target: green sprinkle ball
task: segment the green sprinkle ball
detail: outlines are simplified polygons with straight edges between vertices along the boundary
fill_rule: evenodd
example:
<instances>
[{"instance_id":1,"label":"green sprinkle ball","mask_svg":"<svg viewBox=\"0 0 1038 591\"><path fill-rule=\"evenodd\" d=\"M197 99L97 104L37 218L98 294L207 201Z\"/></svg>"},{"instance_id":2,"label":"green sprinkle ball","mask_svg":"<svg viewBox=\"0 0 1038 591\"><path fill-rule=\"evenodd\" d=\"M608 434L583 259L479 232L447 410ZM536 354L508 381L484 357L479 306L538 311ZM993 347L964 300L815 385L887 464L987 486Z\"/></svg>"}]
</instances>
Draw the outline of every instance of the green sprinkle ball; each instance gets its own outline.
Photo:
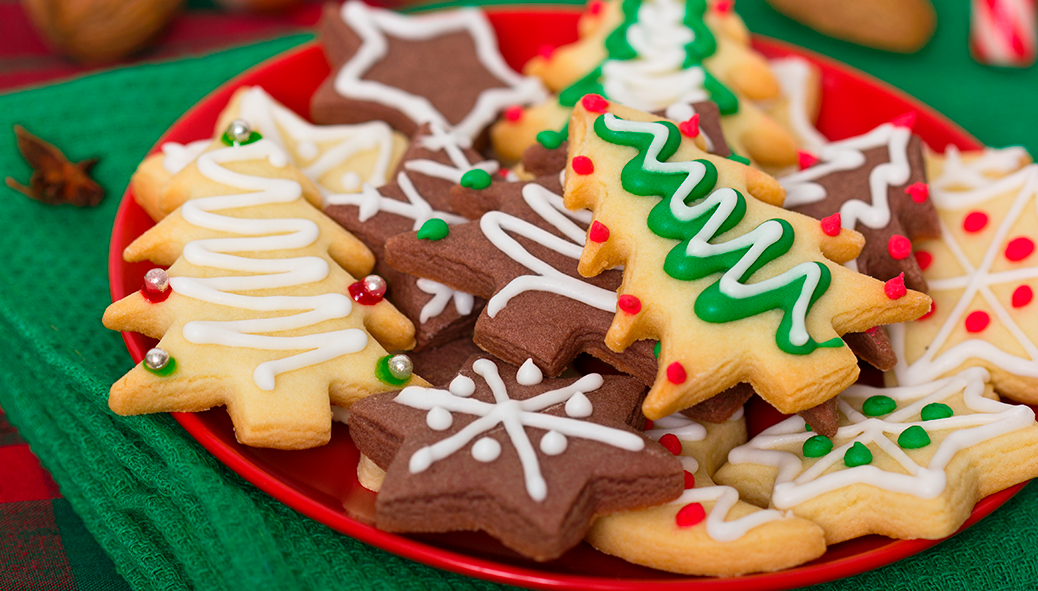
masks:
<instances>
[{"instance_id":1,"label":"green sprinkle ball","mask_svg":"<svg viewBox=\"0 0 1038 591\"><path fill-rule=\"evenodd\" d=\"M863 405L862 412L866 415L872 417L880 416L888 414L892 412L896 409L896 402L890 397L882 395L877 395L868 398Z\"/></svg>"},{"instance_id":2,"label":"green sprinkle ball","mask_svg":"<svg viewBox=\"0 0 1038 591\"><path fill-rule=\"evenodd\" d=\"M535 137L538 143L539 143L545 148L551 150L559 147L563 140L562 134L551 130L540 131Z\"/></svg>"},{"instance_id":3,"label":"green sprinkle ball","mask_svg":"<svg viewBox=\"0 0 1038 591\"><path fill-rule=\"evenodd\" d=\"M460 180L460 184L464 187L479 190L485 189L491 185L492 179L489 173L481 169L475 168L464 173Z\"/></svg>"},{"instance_id":4,"label":"green sprinkle ball","mask_svg":"<svg viewBox=\"0 0 1038 591\"><path fill-rule=\"evenodd\" d=\"M417 234L417 238L423 240L430 240L435 241L443 239L449 235L449 226L445 221L439 218L432 218L423 223Z\"/></svg>"},{"instance_id":5,"label":"green sprinkle ball","mask_svg":"<svg viewBox=\"0 0 1038 591\"><path fill-rule=\"evenodd\" d=\"M917 449L925 447L931 443L931 439L925 429L918 425L914 425L903 431L899 436L897 442L900 447L906 449Z\"/></svg>"},{"instance_id":6,"label":"green sprinkle ball","mask_svg":"<svg viewBox=\"0 0 1038 591\"><path fill-rule=\"evenodd\" d=\"M873 460L873 454L867 447L860 442L855 442L848 451L844 454L844 462L847 467L855 467L870 464Z\"/></svg>"},{"instance_id":7,"label":"green sprinkle ball","mask_svg":"<svg viewBox=\"0 0 1038 591\"><path fill-rule=\"evenodd\" d=\"M803 453L805 457L812 458L822 457L830 452L833 447L832 441L827 437L821 435L817 435L806 440L803 446Z\"/></svg>"},{"instance_id":8,"label":"green sprinkle ball","mask_svg":"<svg viewBox=\"0 0 1038 591\"><path fill-rule=\"evenodd\" d=\"M953 410L946 404L936 402L925 405L921 412L921 417L923 421L927 421L948 418L954 415Z\"/></svg>"}]
</instances>

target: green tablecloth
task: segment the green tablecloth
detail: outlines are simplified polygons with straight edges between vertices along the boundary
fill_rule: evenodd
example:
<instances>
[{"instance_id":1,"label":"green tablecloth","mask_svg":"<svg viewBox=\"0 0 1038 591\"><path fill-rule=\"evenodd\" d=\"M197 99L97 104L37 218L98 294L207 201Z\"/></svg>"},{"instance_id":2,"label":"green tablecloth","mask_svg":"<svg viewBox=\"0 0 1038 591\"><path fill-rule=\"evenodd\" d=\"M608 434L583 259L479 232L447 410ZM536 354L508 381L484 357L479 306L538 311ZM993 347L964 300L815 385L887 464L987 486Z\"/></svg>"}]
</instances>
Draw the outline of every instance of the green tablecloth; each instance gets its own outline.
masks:
<instances>
[{"instance_id":1,"label":"green tablecloth","mask_svg":"<svg viewBox=\"0 0 1038 591\"><path fill-rule=\"evenodd\" d=\"M96 210L45 206L0 187L0 255L0 386L0 405L60 484L62 492L134 589L489 589L497 586L431 569L366 546L304 518L249 485L214 460L165 415L130 418L115 417L106 408L107 388L132 365L118 334L104 329L99 320L109 300L106 257L109 233L119 198L134 168L161 133L181 114L210 90L247 67L309 38L296 36L194 59L118 70L35 90L0 96L0 172L25 180L30 171L16 154L11 126L17 122L61 145L72 158L102 157L94 173L109 195ZM1038 71L994 71L973 65L967 55L965 3L942 2L938 39L919 55L903 57L864 50L823 38L778 17L758 1L739 0L739 9L754 30L800 43L867 70L930 103L986 142L996 145L1018 143L1038 148L1033 132L1038 114L1027 99L1038 87ZM999 511L966 532L917 557L819 589L1017 589L1038 585L1038 558L1030 552L1038 534L1037 486L1030 486Z\"/></svg>"}]
</instances>

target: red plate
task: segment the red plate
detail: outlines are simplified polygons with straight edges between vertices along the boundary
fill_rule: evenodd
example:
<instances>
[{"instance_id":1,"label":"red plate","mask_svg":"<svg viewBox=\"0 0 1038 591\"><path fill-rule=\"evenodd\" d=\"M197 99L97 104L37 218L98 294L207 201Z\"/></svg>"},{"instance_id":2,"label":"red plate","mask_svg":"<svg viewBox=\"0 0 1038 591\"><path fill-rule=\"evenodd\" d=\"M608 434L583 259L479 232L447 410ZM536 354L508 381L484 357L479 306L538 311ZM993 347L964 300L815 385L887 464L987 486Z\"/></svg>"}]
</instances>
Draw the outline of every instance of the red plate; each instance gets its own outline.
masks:
<instances>
[{"instance_id":1,"label":"red plate","mask_svg":"<svg viewBox=\"0 0 1038 591\"><path fill-rule=\"evenodd\" d=\"M242 447L236 442L228 415L221 409L195 414L173 414L177 421L221 462L278 500L312 518L363 542L426 564L467 575L510 584L549 589L632 590L646 587L709 590L773 590L812 585L856 574L906 558L938 543L930 540L897 541L873 535L831 546L822 558L783 572L726 579L684 577L636 566L597 552L585 543L553 562L535 563L518 556L482 534L403 536L381 532L368 524L374 509L374 495L358 486L355 468L359 455L344 425L335 424L331 444L321 448L290 452ZM863 133L896 116L914 110L918 115L916 130L929 145L941 151L949 143L968 150L981 145L953 123L908 96L861 73L799 49L770 40L755 39L755 47L769 57L801 55L821 67L824 97L819 122L820 131L832 140ZM309 113L309 97L330 71L319 47L312 43L257 66L221 87L190 110L162 137L156 147L166 141L186 142L210 137L218 115L235 89L244 85L260 85L281 102L303 115ZM544 44L555 46L575 41L578 12L572 9L538 9L529 11L499 10L489 12L508 62L517 69ZM120 257L124 247L154 224L127 192L116 215L110 250L110 279L113 301L140 289L148 263L127 264ZM1003 504L1024 485L1019 485L981 500L963 527L967 527ZM123 333L133 359L138 362L154 342L136 333Z\"/></svg>"}]
</instances>

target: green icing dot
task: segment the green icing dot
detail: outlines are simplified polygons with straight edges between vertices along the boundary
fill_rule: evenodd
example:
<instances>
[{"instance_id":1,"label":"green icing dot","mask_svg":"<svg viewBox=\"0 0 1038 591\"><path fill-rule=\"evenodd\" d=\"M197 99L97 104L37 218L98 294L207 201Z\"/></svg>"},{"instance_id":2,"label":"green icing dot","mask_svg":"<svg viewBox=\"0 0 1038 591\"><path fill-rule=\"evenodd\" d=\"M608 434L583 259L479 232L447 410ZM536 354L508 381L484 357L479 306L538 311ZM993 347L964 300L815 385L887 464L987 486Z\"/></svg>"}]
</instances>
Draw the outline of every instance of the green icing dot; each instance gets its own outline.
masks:
<instances>
[{"instance_id":1,"label":"green icing dot","mask_svg":"<svg viewBox=\"0 0 1038 591\"><path fill-rule=\"evenodd\" d=\"M925 405L921 412L921 416L922 420L926 421L947 418L953 416L954 414L953 410L947 405L942 403L932 403Z\"/></svg>"},{"instance_id":2,"label":"green icing dot","mask_svg":"<svg viewBox=\"0 0 1038 591\"><path fill-rule=\"evenodd\" d=\"M809 432L813 432L813 429L810 424L805 423L805 431Z\"/></svg>"},{"instance_id":3,"label":"green icing dot","mask_svg":"<svg viewBox=\"0 0 1038 591\"><path fill-rule=\"evenodd\" d=\"M163 377L171 375L176 369L177 365L175 360L173 357L169 357L166 365L159 369L154 369L148 366L147 363L141 363L144 369L155 375Z\"/></svg>"},{"instance_id":4,"label":"green icing dot","mask_svg":"<svg viewBox=\"0 0 1038 591\"><path fill-rule=\"evenodd\" d=\"M848 451L844 454L844 462L847 467L854 467L870 464L873 459L873 454L867 447L860 442L855 442Z\"/></svg>"},{"instance_id":5,"label":"green icing dot","mask_svg":"<svg viewBox=\"0 0 1038 591\"><path fill-rule=\"evenodd\" d=\"M551 150L558 148L561 144L563 140L562 134L556 131L548 130L539 132L536 136L536 140L545 148Z\"/></svg>"},{"instance_id":6,"label":"green icing dot","mask_svg":"<svg viewBox=\"0 0 1038 591\"><path fill-rule=\"evenodd\" d=\"M897 441L899 446L905 449L916 449L924 447L930 444L931 440L928 434L924 428L918 425L915 425L902 432L899 436Z\"/></svg>"},{"instance_id":7,"label":"green icing dot","mask_svg":"<svg viewBox=\"0 0 1038 591\"><path fill-rule=\"evenodd\" d=\"M877 395L868 398L863 404L862 411L866 416L874 417L888 414L896 409L896 402L890 397L882 395Z\"/></svg>"},{"instance_id":8,"label":"green icing dot","mask_svg":"<svg viewBox=\"0 0 1038 591\"><path fill-rule=\"evenodd\" d=\"M401 386L405 384L410 380L410 376L404 379L400 379L393 376L389 369L388 364L389 360L395 355L390 354L379 358L376 362L375 367L375 374L376 378L383 382L392 386Z\"/></svg>"},{"instance_id":9,"label":"green icing dot","mask_svg":"<svg viewBox=\"0 0 1038 591\"><path fill-rule=\"evenodd\" d=\"M655 344L653 352L655 357L658 359L660 355L661 349L661 342L659 341Z\"/></svg>"},{"instance_id":10,"label":"green icing dot","mask_svg":"<svg viewBox=\"0 0 1038 591\"><path fill-rule=\"evenodd\" d=\"M732 152L728 157L728 159L745 165L750 165L750 160L747 158Z\"/></svg>"},{"instance_id":11,"label":"green icing dot","mask_svg":"<svg viewBox=\"0 0 1038 591\"><path fill-rule=\"evenodd\" d=\"M439 218L432 218L423 223L417 234L417 239L430 240L440 240L448 236L449 232L449 226L445 221Z\"/></svg>"},{"instance_id":12,"label":"green icing dot","mask_svg":"<svg viewBox=\"0 0 1038 591\"><path fill-rule=\"evenodd\" d=\"M241 142L237 142L231 138L229 134L225 132L221 137L221 141L228 146L238 146L251 144L262 139L262 135L257 132L252 131L248 139Z\"/></svg>"},{"instance_id":13,"label":"green icing dot","mask_svg":"<svg viewBox=\"0 0 1038 591\"><path fill-rule=\"evenodd\" d=\"M832 441L826 437L819 434L808 439L803 446L803 453L805 457L811 458L822 457L831 451L833 447Z\"/></svg>"},{"instance_id":14,"label":"green icing dot","mask_svg":"<svg viewBox=\"0 0 1038 591\"><path fill-rule=\"evenodd\" d=\"M479 190L485 189L491 185L492 181L490 174L484 170L476 168L468 171L461 176L460 184L464 187Z\"/></svg>"}]
</instances>

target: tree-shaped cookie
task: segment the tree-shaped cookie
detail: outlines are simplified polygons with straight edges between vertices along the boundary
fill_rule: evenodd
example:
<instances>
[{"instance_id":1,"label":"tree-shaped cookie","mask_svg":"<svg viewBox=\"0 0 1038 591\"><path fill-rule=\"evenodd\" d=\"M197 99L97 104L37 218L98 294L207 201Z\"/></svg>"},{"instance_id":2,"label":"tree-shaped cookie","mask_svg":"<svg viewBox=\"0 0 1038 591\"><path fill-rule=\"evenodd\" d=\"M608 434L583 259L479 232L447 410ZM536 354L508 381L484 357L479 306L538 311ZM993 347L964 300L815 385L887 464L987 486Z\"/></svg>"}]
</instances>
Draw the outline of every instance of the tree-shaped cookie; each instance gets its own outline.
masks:
<instances>
[{"instance_id":1,"label":"tree-shaped cookie","mask_svg":"<svg viewBox=\"0 0 1038 591\"><path fill-rule=\"evenodd\" d=\"M937 539L953 534L969 516L977 500L1038 475L1038 424L1030 407L999 403L987 384L988 372L982 368L972 368L944 379L915 386L882 389L856 385L839 395L841 427L831 440L806 429L797 416L771 427L728 454L729 463L716 473L716 480L735 487L751 502L791 512L821 525L829 544L873 533L891 537Z\"/></svg>"},{"instance_id":2,"label":"tree-shaped cookie","mask_svg":"<svg viewBox=\"0 0 1038 591\"><path fill-rule=\"evenodd\" d=\"M895 280L887 284L851 271L838 264L855 257L863 244L860 234L837 227L828 233L819 221L779 208L784 193L773 178L740 164L704 154L670 122L611 103L604 114L591 113L578 104L570 123L570 164L566 172L565 203L570 209L591 208L599 232L584 245L579 272L589 276L623 264L622 300L605 342L618 351L643 338L661 340L660 373L642 408L653 420L694 404L742 381L750 383L758 394L782 412L791 413L820 405L854 382L858 375L857 360L838 335L920 316L929 308L930 299Z\"/></svg>"},{"instance_id":3,"label":"tree-shaped cookie","mask_svg":"<svg viewBox=\"0 0 1038 591\"><path fill-rule=\"evenodd\" d=\"M345 407L364 396L424 380L411 375L409 359L388 355L386 351L407 348L413 344L413 326L381 296L385 284L375 275L358 282L351 273L362 277L374 264L369 250L313 206L304 197L317 191L289 165L286 154L269 140L262 139L242 121L236 121L223 141L219 140L174 178L175 185L192 187L183 205L131 244L123 255L129 261L151 260L170 269L149 271L143 289L109 306L103 321L111 329L138 332L161 340L140 363L112 387L109 404L119 414L201 410L225 404L240 442L248 445L293 449L324 444L331 435L330 403Z\"/></svg>"},{"instance_id":4,"label":"tree-shaped cookie","mask_svg":"<svg viewBox=\"0 0 1038 591\"><path fill-rule=\"evenodd\" d=\"M367 398L352 407L349 426L358 449L386 472L376 502L376 526L384 530L406 532L484 530L509 547L535 560L552 560L579 542L596 514L663 503L681 495L684 471L672 454L628 426L641 419L637 408L645 386L632 377L589 374L579 378L545 379L531 362L518 368L490 358L477 357L443 388L412 387Z\"/></svg>"},{"instance_id":5,"label":"tree-shaped cookie","mask_svg":"<svg viewBox=\"0 0 1038 591\"><path fill-rule=\"evenodd\" d=\"M557 49L549 55L536 57L525 67L526 72L542 77L557 96L548 101L521 111L511 112L491 130L495 148L505 159L515 159L534 141L558 143L566 134L550 136L565 126L570 109L586 94L597 94L625 105L651 112L665 112L669 118L685 122L691 117L688 104L709 100L719 105L725 135L734 152L765 165L781 166L796 163L796 139L751 101L778 97L779 88L764 59L750 48L748 33L729 2L708 2L704 0L635 0L604 2L593 0L581 23L581 40Z\"/></svg>"},{"instance_id":6,"label":"tree-shaped cookie","mask_svg":"<svg viewBox=\"0 0 1038 591\"><path fill-rule=\"evenodd\" d=\"M921 384L977 364L990 370L994 387L999 394L1023 402L1038 403L1038 317L1034 295L1038 288L1038 165L1021 166L1028 160L1020 149L1008 149L964 156L951 149L947 158L933 157L940 174L932 182L931 197L941 217L941 239L916 243L916 257L929 284L933 305L932 312L914 322L888 327L899 361L892 373L898 385Z\"/></svg>"}]
</instances>

